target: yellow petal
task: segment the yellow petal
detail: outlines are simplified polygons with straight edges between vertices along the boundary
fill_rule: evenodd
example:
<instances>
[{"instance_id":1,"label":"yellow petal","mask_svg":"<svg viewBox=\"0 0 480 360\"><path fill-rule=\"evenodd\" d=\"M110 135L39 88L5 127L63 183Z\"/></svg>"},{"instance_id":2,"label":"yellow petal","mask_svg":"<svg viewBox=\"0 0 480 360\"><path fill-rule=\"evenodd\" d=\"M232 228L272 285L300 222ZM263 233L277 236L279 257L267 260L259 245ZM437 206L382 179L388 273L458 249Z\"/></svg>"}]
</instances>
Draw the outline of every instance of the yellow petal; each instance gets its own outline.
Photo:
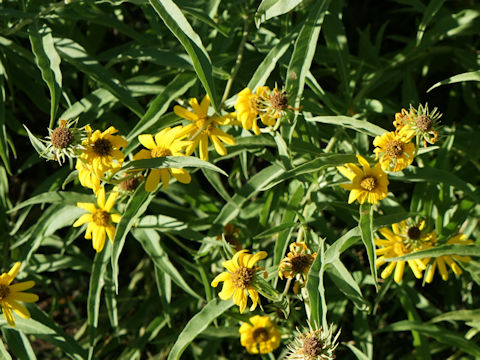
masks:
<instances>
[{"instance_id":1,"label":"yellow petal","mask_svg":"<svg viewBox=\"0 0 480 360\"><path fill-rule=\"evenodd\" d=\"M248 262L247 265L248 268L252 268L255 264L258 261L263 259L267 257L268 253L264 251L260 251L251 257Z\"/></svg>"},{"instance_id":2,"label":"yellow petal","mask_svg":"<svg viewBox=\"0 0 480 360\"><path fill-rule=\"evenodd\" d=\"M143 149L138 152L138 153L133 156L133 160L150 159L152 158L151 153L151 151L146 149Z\"/></svg>"},{"instance_id":3,"label":"yellow petal","mask_svg":"<svg viewBox=\"0 0 480 360\"><path fill-rule=\"evenodd\" d=\"M225 147L222 143L218 138L218 137L214 135L210 135L210 138L212 142L217 153L223 156L227 154L227 151Z\"/></svg>"},{"instance_id":4,"label":"yellow petal","mask_svg":"<svg viewBox=\"0 0 480 360\"><path fill-rule=\"evenodd\" d=\"M112 243L113 243L115 236L115 232L116 230L114 226L112 225L105 227L106 232L109 239Z\"/></svg>"},{"instance_id":5,"label":"yellow petal","mask_svg":"<svg viewBox=\"0 0 480 360\"><path fill-rule=\"evenodd\" d=\"M168 187L169 182L170 178L170 173L168 169L161 169L159 170L162 183L163 188L165 191Z\"/></svg>"},{"instance_id":6,"label":"yellow petal","mask_svg":"<svg viewBox=\"0 0 480 360\"><path fill-rule=\"evenodd\" d=\"M258 292L254 289L248 289L248 292L251 298L253 303L251 307L250 306L250 311L256 310L255 309L256 307L259 299Z\"/></svg>"},{"instance_id":7,"label":"yellow petal","mask_svg":"<svg viewBox=\"0 0 480 360\"><path fill-rule=\"evenodd\" d=\"M176 115L180 117L194 122L198 120L198 116L195 114L191 112L180 106L176 105L173 110Z\"/></svg>"},{"instance_id":8,"label":"yellow petal","mask_svg":"<svg viewBox=\"0 0 480 360\"><path fill-rule=\"evenodd\" d=\"M9 288L11 292L18 292L26 290L32 288L35 284L35 282L30 280L31 281L26 281L17 283L9 286Z\"/></svg>"},{"instance_id":9,"label":"yellow petal","mask_svg":"<svg viewBox=\"0 0 480 360\"><path fill-rule=\"evenodd\" d=\"M146 181L145 185L145 189L147 192L151 192L155 190L160 180L160 176L161 170L159 169L152 169L149 174Z\"/></svg>"},{"instance_id":10,"label":"yellow petal","mask_svg":"<svg viewBox=\"0 0 480 360\"><path fill-rule=\"evenodd\" d=\"M153 149L157 146L154 140L153 141L153 136L150 134L143 134L138 136L138 139L141 144L148 149L152 150Z\"/></svg>"},{"instance_id":11,"label":"yellow petal","mask_svg":"<svg viewBox=\"0 0 480 360\"><path fill-rule=\"evenodd\" d=\"M223 300L227 300L231 298L235 290L235 288L230 280L226 280L223 285L222 290L219 294L219 297ZM240 289L237 289L237 291L240 291Z\"/></svg>"},{"instance_id":12,"label":"yellow petal","mask_svg":"<svg viewBox=\"0 0 480 360\"><path fill-rule=\"evenodd\" d=\"M74 227L78 227L86 223L91 222L93 221L92 216L91 214L83 214L80 218L76 220L72 226Z\"/></svg>"},{"instance_id":13,"label":"yellow petal","mask_svg":"<svg viewBox=\"0 0 480 360\"><path fill-rule=\"evenodd\" d=\"M217 287L219 282L225 281L229 279L230 279L231 276L232 275L226 272L223 272L218 275L212 280L211 285L213 287Z\"/></svg>"},{"instance_id":14,"label":"yellow petal","mask_svg":"<svg viewBox=\"0 0 480 360\"><path fill-rule=\"evenodd\" d=\"M208 136L206 135L201 135L200 138L200 146L199 148L200 152L200 156L201 160L208 161Z\"/></svg>"},{"instance_id":15,"label":"yellow petal","mask_svg":"<svg viewBox=\"0 0 480 360\"><path fill-rule=\"evenodd\" d=\"M38 295L32 293L16 292L17 293L10 294L9 298L11 297L13 300L25 302L27 303L39 301L37 300L39 299Z\"/></svg>"},{"instance_id":16,"label":"yellow petal","mask_svg":"<svg viewBox=\"0 0 480 360\"><path fill-rule=\"evenodd\" d=\"M10 304L12 309L16 314L25 319L29 319L31 317L30 313L26 307L19 303L15 301L10 301Z\"/></svg>"},{"instance_id":17,"label":"yellow petal","mask_svg":"<svg viewBox=\"0 0 480 360\"><path fill-rule=\"evenodd\" d=\"M8 272L8 279L6 285L10 284L17 275L19 271L21 266L21 262L16 262Z\"/></svg>"},{"instance_id":18,"label":"yellow petal","mask_svg":"<svg viewBox=\"0 0 480 360\"><path fill-rule=\"evenodd\" d=\"M104 211L109 212L111 211L119 194L118 192L111 192L105 205L103 209Z\"/></svg>"},{"instance_id":19,"label":"yellow petal","mask_svg":"<svg viewBox=\"0 0 480 360\"><path fill-rule=\"evenodd\" d=\"M103 187L98 191L97 196L97 205L98 205L100 209L104 209L105 205L105 188Z\"/></svg>"},{"instance_id":20,"label":"yellow petal","mask_svg":"<svg viewBox=\"0 0 480 360\"><path fill-rule=\"evenodd\" d=\"M178 181L182 183L187 184L191 182L191 177L189 173L184 169L183 168L179 169L172 168L170 170L172 174Z\"/></svg>"},{"instance_id":21,"label":"yellow petal","mask_svg":"<svg viewBox=\"0 0 480 360\"><path fill-rule=\"evenodd\" d=\"M8 323L11 327L15 327L15 321L11 309L6 307L2 306L2 311Z\"/></svg>"}]
</instances>

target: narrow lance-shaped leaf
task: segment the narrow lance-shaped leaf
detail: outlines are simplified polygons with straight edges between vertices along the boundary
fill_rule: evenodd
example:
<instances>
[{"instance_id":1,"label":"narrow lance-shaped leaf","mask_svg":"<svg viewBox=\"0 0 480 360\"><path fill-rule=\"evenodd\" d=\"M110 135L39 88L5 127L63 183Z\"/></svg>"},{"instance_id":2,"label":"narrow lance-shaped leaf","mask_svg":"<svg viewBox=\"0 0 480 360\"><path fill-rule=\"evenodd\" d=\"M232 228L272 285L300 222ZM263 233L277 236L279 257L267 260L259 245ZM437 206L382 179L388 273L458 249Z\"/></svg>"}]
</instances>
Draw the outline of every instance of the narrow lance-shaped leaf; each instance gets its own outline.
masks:
<instances>
[{"instance_id":1,"label":"narrow lance-shaped leaf","mask_svg":"<svg viewBox=\"0 0 480 360\"><path fill-rule=\"evenodd\" d=\"M361 205L360 206L360 215L359 226L362 240L366 248L370 266L371 273L376 287L378 289L377 275L376 260L375 250L375 246L373 238L373 208L370 204L366 203Z\"/></svg>"},{"instance_id":2,"label":"narrow lance-shaped leaf","mask_svg":"<svg viewBox=\"0 0 480 360\"><path fill-rule=\"evenodd\" d=\"M196 72L206 91L209 96L215 111L219 112L219 100L216 96L212 72L212 65L206 49L205 49L199 36L193 29L178 6L171 0L149 0L150 3L172 33L176 36L192 59L193 65Z\"/></svg>"},{"instance_id":3,"label":"narrow lance-shaped leaf","mask_svg":"<svg viewBox=\"0 0 480 360\"><path fill-rule=\"evenodd\" d=\"M270 19L284 14L290 11L300 4L304 0L263 0L259 6L255 14L255 20L257 28L260 27L261 23L266 21Z\"/></svg>"},{"instance_id":4,"label":"narrow lance-shaped leaf","mask_svg":"<svg viewBox=\"0 0 480 360\"><path fill-rule=\"evenodd\" d=\"M434 89L442 85L455 83L467 81L480 81L480 70L476 70L478 71L475 71L459 74L446 79L439 82L435 84L426 91L429 92Z\"/></svg>"},{"instance_id":5,"label":"narrow lance-shaped leaf","mask_svg":"<svg viewBox=\"0 0 480 360\"><path fill-rule=\"evenodd\" d=\"M54 45L54 41L50 29L45 24L39 27L34 24L29 27L29 35L30 41L37 65L41 71L43 79L49 88L51 100L50 115L50 128L52 128L55 120L56 114L60 100L62 91L62 74L60 68L61 59L56 50Z\"/></svg>"},{"instance_id":6,"label":"narrow lance-shaped leaf","mask_svg":"<svg viewBox=\"0 0 480 360\"><path fill-rule=\"evenodd\" d=\"M234 305L232 301L226 301L218 299L213 299L198 313L190 320L178 337L169 354L167 360L178 360L181 356L189 344L203 331L207 328L210 323Z\"/></svg>"},{"instance_id":7,"label":"narrow lance-shaped leaf","mask_svg":"<svg viewBox=\"0 0 480 360\"><path fill-rule=\"evenodd\" d=\"M195 157L189 156L166 156L157 158L137 160L129 162L123 167L123 170L131 169L160 168L178 168L191 167L204 168L216 171L226 176L228 176L223 170L212 164Z\"/></svg>"}]
</instances>

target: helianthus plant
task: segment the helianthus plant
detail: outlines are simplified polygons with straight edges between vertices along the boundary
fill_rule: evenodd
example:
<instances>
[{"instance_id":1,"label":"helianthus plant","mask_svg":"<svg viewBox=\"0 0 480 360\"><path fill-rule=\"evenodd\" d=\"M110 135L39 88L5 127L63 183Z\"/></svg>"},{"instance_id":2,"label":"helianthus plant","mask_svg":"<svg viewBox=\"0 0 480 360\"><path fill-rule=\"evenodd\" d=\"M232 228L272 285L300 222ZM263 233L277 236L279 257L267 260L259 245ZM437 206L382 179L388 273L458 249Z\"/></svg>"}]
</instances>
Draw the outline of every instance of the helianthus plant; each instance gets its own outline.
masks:
<instances>
[{"instance_id":1,"label":"helianthus plant","mask_svg":"<svg viewBox=\"0 0 480 360\"><path fill-rule=\"evenodd\" d=\"M324 1L212 1L7 1L2 2L0 49L0 225L2 259L0 358L85 359L277 359L327 359L480 358L475 321L479 308L478 177L480 155L475 141L478 130L478 10L474 2L382 2L371 12L362 2Z\"/></svg>"}]
</instances>

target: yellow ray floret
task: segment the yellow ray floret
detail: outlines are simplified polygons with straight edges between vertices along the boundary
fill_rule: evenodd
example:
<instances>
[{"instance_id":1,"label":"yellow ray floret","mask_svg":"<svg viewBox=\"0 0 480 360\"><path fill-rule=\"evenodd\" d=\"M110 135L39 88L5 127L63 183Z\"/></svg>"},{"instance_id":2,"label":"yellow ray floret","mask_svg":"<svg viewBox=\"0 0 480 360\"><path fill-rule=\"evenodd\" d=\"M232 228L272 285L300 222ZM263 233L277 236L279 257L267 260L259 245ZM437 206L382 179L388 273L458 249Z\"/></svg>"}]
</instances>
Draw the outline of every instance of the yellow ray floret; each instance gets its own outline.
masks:
<instances>
[{"instance_id":1,"label":"yellow ray floret","mask_svg":"<svg viewBox=\"0 0 480 360\"><path fill-rule=\"evenodd\" d=\"M245 347L248 353L253 354L266 354L274 350L280 346L281 335L276 326L270 319L268 316L255 315L249 318L249 322L243 322L239 329L241 345Z\"/></svg>"}]
</instances>

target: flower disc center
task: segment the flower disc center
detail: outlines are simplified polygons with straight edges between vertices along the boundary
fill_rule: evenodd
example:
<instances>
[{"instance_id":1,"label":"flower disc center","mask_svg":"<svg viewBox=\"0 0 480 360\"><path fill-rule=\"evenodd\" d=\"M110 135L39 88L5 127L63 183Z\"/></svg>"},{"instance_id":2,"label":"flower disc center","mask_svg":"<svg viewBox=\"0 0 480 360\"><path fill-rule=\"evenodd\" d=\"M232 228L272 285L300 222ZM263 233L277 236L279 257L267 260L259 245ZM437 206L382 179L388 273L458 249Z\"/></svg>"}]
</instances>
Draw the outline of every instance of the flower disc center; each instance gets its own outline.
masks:
<instances>
[{"instance_id":1,"label":"flower disc center","mask_svg":"<svg viewBox=\"0 0 480 360\"><path fill-rule=\"evenodd\" d=\"M417 240L420 239L421 233L420 229L416 226L411 226L413 227L408 228L407 232L407 236L411 239L413 240Z\"/></svg>"},{"instance_id":2,"label":"flower disc center","mask_svg":"<svg viewBox=\"0 0 480 360\"><path fill-rule=\"evenodd\" d=\"M276 110L280 111L285 109L288 105L288 101L284 93L283 93L279 91L274 91L272 95L271 95L269 99L272 107Z\"/></svg>"},{"instance_id":3,"label":"flower disc center","mask_svg":"<svg viewBox=\"0 0 480 360\"><path fill-rule=\"evenodd\" d=\"M10 291L9 286L4 284L0 285L0 301L4 300L9 295Z\"/></svg>"},{"instance_id":4,"label":"flower disc center","mask_svg":"<svg viewBox=\"0 0 480 360\"><path fill-rule=\"evenodd\" d=\"M101 226L105 227L109 225L110 223L110 214L107 212L102 210L98 210L92 215L92 219L94 223L98 226Z\"/></svg>"},{"instance_id":5,"label":"flower disc center","mask_svg":"<svg viewBox=\"0 0 480 360\"><path fill-rule=\"evenodd\" d=\"M113 146L111 142L109 140L105 139L97 139L92 146L95 153L100 156L105 156L110 155L111 151L113 150Z\"/></svg>"},{"instance_id":6,"label":"flower disc center","mask_svg":"<svg viewBox=\"0 0 480 360\"><path fill-rule=\"evenodd\" d=\"M171 156L172 154L172 153L169 148L157 147L152 150L151 151L151 156L154 158L158 157Z\"/></svg>"},{"instance_id":7,"label":"flower disc center","mask_svg":"<svg viewBox=\"0 0 480 360\"><path fill-rule=\"evenodd\" d=\"M372 191L376 188L377 184L377 181L375 177L371 176L367 176L363 178L360 183L360 187L364 190L368 191Z\"/></svg>"},{"instance_id":8,"label":"flower disc center","mask_svg":"<svg viewBox=\"0 0 480 360\"><path fill-rule=\"evenodd\" d=\"M267 329L263 327L259 327L259 328L254 329L253 334L254 335L252 335L256 343L268 341L269 337Z\"/></svg>"},{"instance_id":9,"label":"flower disc center","mask_svg":"<svg viewBox=\"0 0 480 360\"><path fill-rule=\"evenodd\" d=\"M231 278L234 285L237 288L245 289L249 286L254 276L254 270L241 266L239 268L234 271Z\"/></svg>"},{"instance_id":10,"label":"flower disc center","mask_svg":"<svg viewBox=\"0 0 480 360\"><path fill-rule=\"evenodd\" d=\"M415 119L416 124L419 130L423 131L421 132L426 132L430 130L431 130L433 123L432 119L429 117L425 115L421 115Z\"/></svg>"},{"instance_id":11,"label":"flower disc center","mask_svg":"<svg viewBox=\"0 0 480 360\"><path fill-rule=\"evenodd\" d=\"M294 273L303 273L311 264L311 256L307 254L297 254L289 261L291 261L292 269Z\"/></svg>"}]
</instances>

